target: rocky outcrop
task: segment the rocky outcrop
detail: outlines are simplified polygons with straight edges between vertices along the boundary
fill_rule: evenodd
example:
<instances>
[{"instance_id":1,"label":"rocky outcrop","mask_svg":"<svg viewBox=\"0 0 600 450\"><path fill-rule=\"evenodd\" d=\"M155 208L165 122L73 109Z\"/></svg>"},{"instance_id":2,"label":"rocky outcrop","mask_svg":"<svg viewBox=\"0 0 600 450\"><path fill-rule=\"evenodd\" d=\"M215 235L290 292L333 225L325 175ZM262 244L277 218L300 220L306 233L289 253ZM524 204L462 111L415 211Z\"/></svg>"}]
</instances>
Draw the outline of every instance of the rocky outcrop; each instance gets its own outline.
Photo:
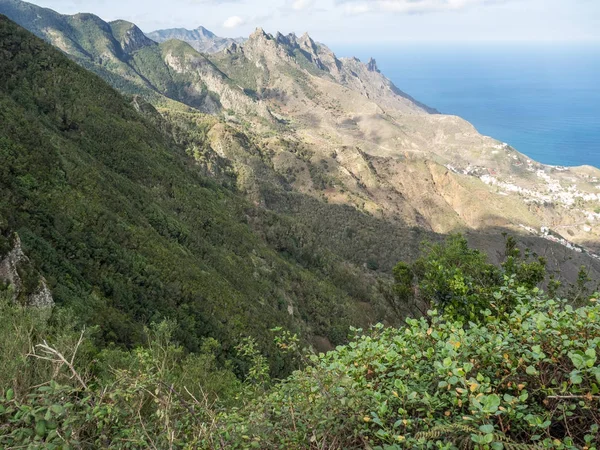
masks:
<instances>
[{"instance_id":1,"label":"rocky outcrop","mask_svg":"<svg viewBox=\"0 0 600 450\"><path fill-rule=\"evenodd\" d=\"M322 64L327 67L327 69L335 78L339 77L341 71L343 67L341 61L337 57L334 52L327 47L323 45L317 44L317 53Z\"/></svg>"},{"instance_id":2,"label":"rocky outcrop","mask_svg":"<svg viewBox=\"0 0 600 450\"><path fill-rule=\"evenodd\" d=\"M12 290L13 296L13 300L27 306L42 308L50 308L54 306L54 300L45 280L38 272L33 269L31 262L28 257L24 254L19 236L15 233L12 238L13 249L0 259L0 282L9 286Z\"/></svg>"},{"instance_id":3,"label":"rocky outcrop","mask_svg":"<svg viewBox=\"0 0 600 450\"><path fill-rule=\"evenodd\" d=\"M270 63L281 61L292 63L294 62L293 53L290 46L290 39L292 36L285 37L280 34L274 36L265 32L262 28L258 28L250 36L247 42L243 44L245 54L248 59L258 65L262 65L263 61Z\"/></svg>"},{"instance_id":4,"label":"rocky outcrop","mask_svg":"<svg viewBox=\"0 0 600 450\"><path fill-rule=\"evenodd\" d=\"M375 59L371 57L368 62L367 65L367 70L370 72L375 72L380 73L380 71L377 66L376 61Z\"/></svg>"},{"instance_id":5,"label":"rocky outcrop","mask_svg":"<svg viewBox=\"0 0 600 450\"><path fill-rule=\"evenodd\" d=\"M330 70L331 61L327 61L329 65L322 61L319 52L319 46L314 42L310 36L306 33L299 38L293 33L285 35L278 32L274 35L268 34L261 28L257 28L255 32L250 36L248 40L243 46L249 59L256 62L266 59L274 63L283 61L294 65L297 64L297 56L302 55L319 70L326 72Z\"/></svg>"},{"instance_id":6,"label":"rocky outcrop","mask_svg":"<svg viewBox=\"0 0 600 450\"><path fill-rule=\"evenodd\" d=\"M238 54L243 55L243 50L242 46L234 42L235 43L232 43L224 50L225 54L229 55Z\"/></svg>"}]
</instances>

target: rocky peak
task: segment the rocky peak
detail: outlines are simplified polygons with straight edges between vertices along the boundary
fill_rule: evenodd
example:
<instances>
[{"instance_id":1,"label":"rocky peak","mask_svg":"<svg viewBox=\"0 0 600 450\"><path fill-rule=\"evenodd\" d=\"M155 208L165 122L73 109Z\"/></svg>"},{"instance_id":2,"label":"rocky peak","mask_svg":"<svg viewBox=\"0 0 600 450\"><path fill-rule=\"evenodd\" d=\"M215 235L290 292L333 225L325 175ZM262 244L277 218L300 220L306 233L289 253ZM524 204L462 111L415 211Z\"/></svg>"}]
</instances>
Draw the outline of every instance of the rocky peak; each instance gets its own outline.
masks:
<instances>
[{"instance_id":1,"label":"rocky peak","mask_svg":"<svg viewBox=\"0 0 600 450\"><path fill-rule=\"evenodd\" d=\"M376 60L375 59L371 57L366 65L367 65L367 70L371 72L375 72L380 73L380 71L377 66Z\"/></svg>"},{"instance_id":2,"label":"rocky peak","mask_svg":"<svg viewBox=\"0 0 600 450\"><path fill-rule=\"evenodd\" d=\"M313 39L307 34L309 33L305 33L297 40L301 47L302 47L306 50L316 54L318 50L317 46Z\"/></svg>"},{"instance_id":3,"label":"rocky peak","mask_svg":"<svg viewBox=\"0 0 600 450\"><path fill-rule=\"evenodd\" d=\"M18 301L27 306L46 308L55 306L52 296L44 278L32 268L32 264L28 257L24 254L19 236L15 233L12 237L12 249L4 256L0 260L0 282L8 284L12 288L14 301Z\"/></svg>"},{"instance_id":4,"label":"rocky peak","mask_svg":"<svg viewBox=\"0 0 600 450\"><path fill-rule=\"evenodd\" d=\"M216 35L214 33L207 29L202 26L200 26L194 31L196 31L198 35L208 39L215 39L216 37Z\"/></svg>"},{"instance_id":5,"label":"rocky peak","mask_svg":"<svg viewBox=\"0 0 600 450\"><path fill-rule=\"evenodd\" d=\"M110 23L110 27L115 38L119 43L125 53L131 53L144 47L155 45L157 44L150 39L134 24L130 22L122 20L118 20Z\"/></svg>"},{"instance_id":6,"label":"rocky peak","mask_svg":"<svg viewBox=\"0 0 600 450\"><path fill-rule=\"evenodd\" d=\"M225 49L225 53L229 55L236 54L243 54L243 50L242 46L235 42L233 42Z\"/></svg>"},{"instance_id":7,"label":"rocky peak","mask_svg":"<svg viewBox=\"0 0 600 450\"><path fill-rule=\"evenodd\" d=\"M283 45L287 47L293 48L298 46L297 38L295 34L293 33L287 34L289 35L284 35L279 32L277 32L275 36L275 39L277 43Z\"/></svg>"},{"instance_id":8,"label":"rocky peak","mask_svg":"<svg viewBox=\"0 0 600 450\"><path fill-rule=\"evenodd\" d=\"M272 40L273 36L267 33L260 27L258 27L249 37L250 42L251 41L260 40Z\"/></svg>"},{"instance_id":9,"label":"rocky peak","mask_svg":"<svg viewBox=\"0 0 600 450\"><path fill-rule=\"evenodd\" d=\"M248 40L243 44L244 54L248 58L256 63L265 58L270 61L282 60L291 61L293 58L293 48L290 44L290 38L278 33L274 36L265 32L262 28L257 28L255 32L251 34ZM293 46L298 46L294 42Z\"/></svg>"},{"instance_id":10,"label":"rocky peak","mask_svg":"<svg viewBox=\"0 0 600 450\"><path fill-rule=\"evenodd\" d=\"M276 32L275 36L274 37L276 41L277 42L286 45L284 44L288 44L286 37L279 32Z\"/></svg>"},{"instance_id":11,"label":"rocky peak","mask_svg":"<svg viewBox=\"0 0 600 450\"><path fill-rule=\"evenodd\" d=\"M301 48L312 55L313 60L319 69L327 71L335 77L339 75L342 65L332 50L330 50L326 45L318 44L306 33L300 37L298 41Z\"/></svg>"},{"instance_id":12,"label":"rocky peak","mask_svg":"<svg viewBox=\"0 0 600 450\"><path fill-rule=\"evenodd\" d=\"M319 45L305 32L300 38L293 33L285 35L279 32L274 35L266 34L262 28L258 28L243 45L244 52L247 57L254 62L258 62L265 57L269 60L283 60L289 63L299 63L298 58L303 56L317 69L321 71L337 73L341 67L341 63L329 49Z\"/></svg>"}]
</instances>

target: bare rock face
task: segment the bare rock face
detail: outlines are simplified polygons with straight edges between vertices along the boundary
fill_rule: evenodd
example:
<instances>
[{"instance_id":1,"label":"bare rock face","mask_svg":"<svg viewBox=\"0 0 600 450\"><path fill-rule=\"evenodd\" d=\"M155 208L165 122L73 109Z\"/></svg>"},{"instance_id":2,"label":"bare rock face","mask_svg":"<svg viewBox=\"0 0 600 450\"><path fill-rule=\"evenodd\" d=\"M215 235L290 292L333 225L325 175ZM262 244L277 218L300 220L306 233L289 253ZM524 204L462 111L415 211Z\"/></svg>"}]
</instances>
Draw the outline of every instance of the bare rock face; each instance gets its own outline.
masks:
<instances>
[{"instance_id":1,"label":"bare rock face","mask_svg":"<svg viewBox=\"0 0 600 450\"><path fill-rule=\"evenodd\" d=\"M13 300L22 303L26 306L42 308L50 308L54 306L54 301L45 279L38 273L33 271L29 258L24 254L19 236L15 233L13 237L13 249L0 260L0 282L6 283L13 288Z\"/></svg>"},{"instance_id":2,"label":"bare rock face","mask_svg":"<svg viewBox=\"0 0 600 450\"><path fill-rule=\"evenodd\" d=\"M235 42L232 42L224 51L226 54L231 55L236 54L243 55L243 50L242 46Z\"/></svg>"},{"instance_id":3,"label":"bare rock face","mask_svg":"<svg viewBox=\"0 0 600 450\"><path fill-rule=\"evenodd\" d=\"M376 63L376 60L372 58L370 58L367 64L367 70L370 72L376 72L380 73Z\"/></svg>"}]
</instances>

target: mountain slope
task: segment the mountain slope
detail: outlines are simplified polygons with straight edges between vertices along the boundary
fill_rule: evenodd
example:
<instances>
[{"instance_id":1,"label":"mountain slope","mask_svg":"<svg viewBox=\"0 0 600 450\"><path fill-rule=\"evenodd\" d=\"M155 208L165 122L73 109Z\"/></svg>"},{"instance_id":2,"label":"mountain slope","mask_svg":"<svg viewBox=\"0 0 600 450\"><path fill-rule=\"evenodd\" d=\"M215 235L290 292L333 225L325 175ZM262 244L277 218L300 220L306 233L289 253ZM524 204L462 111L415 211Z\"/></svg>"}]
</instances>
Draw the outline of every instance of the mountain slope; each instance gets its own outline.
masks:
<instances>
[{"instance_id":1,"label":"mountain slope","mask_svg":"<svg viewBox=\"0 0 600 450\"><path fill-rule=\"evenodd\" d=\"M271 35L258 28L243 45L233 44L219 53L203 56L183 41L173 40L156 45L149 43L126 54L121 29L135 28L121 24L97 42L117 42L111 54L119 63L107 63L111 58L75 58L83 66L94 71L125 93L137 93L122 82L131 70L138 86L146 86L138 93L159 108L162 115L171 119L170 111L182 108L182 104L217 117L207 134L208 146L229 164L237 175L237 188L256 204L281 212L303 210L289 204L307 196L330 205L348 205L377 220L397 226L401 235L413 227L436 233L466 232L491 236L477 240L488 253L499 230L511 232L537 243L534 250L543 255L560 248L575 260L594 266L600 264L600 194L600 171L593 168L558 168L535 163L506 144L479 134L471 124L457 117L441 115L402 92L378 70L375 61L363 63L354 58L339 58L323 44L316 43L307 35ZM92 48L88 43L105 32L79 27L86 36L78 38L79 47ZM0 12L5 4L23 5L12 9L16 18L34 6L13 0L0 0ZM380 242L374 230L367 242ZM101 31L111 26L92 20ZM337 230L347 227L343 221L332 225ZM36 29L35 20L29 16L29 26ZM60 47L60 43L47 34L47 39ZM285 199L283 205L268 199ZM292 191L301 196L280 195ZM166 97L178 101L165 104ZM578 271L568 270L571 279ZM189 107L186 114L197 114ZM35 14L45 15L41 7ZM297 214L293 220L305 220Z\"/></svg>"},{"instance_id":2,"label":"mountain slope","mask_svg":"<svg viewBox=\"0 0 600 450\"><path fill-rule=\"evenodd\" d=\"M203 56L181 41L166 41L159 45L145 36L139 28L130 22L120 20L109 23L92 14L61 15L51 10L17 0L0 0L0 12L62 50L83 66L104 78L114 87L127 94L141 95L158 105L181 109L189 106L204 112L217 113L223 108L236 108L243 104L244 111L268 117L268 112L253 99L246 96Z\"/></svg>"},{"instance_id":3,"label":"mountain slope","mask_svg":"<svg viewBox=\"0 0 600 450\"><path fill-rule=\"evenodd\" d=\"M193 30L189 30L182 28L176 28L152 31L146 35L151 39L160 43L175 39L188 43L197 51L203 53L216 53L223 50L233 44L241 44L246 40L242 38L235 39L218 37L214 33L201 26Z\"/></svg>"},{"instance_id":4,"label":"mountain slope","mask_svg":"<svg viewBox=\"0 0 600 450\"><path fill-rule=\"evenodd\" d=\"M0 15L0 160L0 234L6 238L16 230L22 240L24 251L46 279L57 304L71 306L84 321L100 327L100 342L136 343L143 325L167 317L178 319L178 339L192 350L198 349L204 337L217 337L227 352L244 335L254 335L266 349L270 340L268 328L283 325L308 338L317 335L334 343L343 341L348 324L365 322L363 302L370 300L368 288L361 291L365 296L350 298L354 284L369 283L356 268L341 262L323 251L312 253L312 261L268 243L264 235L300 240L302 226L252 207L243 198L202 175L201 167L166 135L159 132L161 117L150 107L136 103L137 109L150 111L145 118L111 87L38 39ZM259 223L260 233L253 231Z\"/></svg>"},{"instance_id":5,"label":"mountain slope","mask_svg":"<svg viewBox=\"0 0 600 450\"><path fill-rule=\"evenodd\" d=\"M269 35L259 28L243 46L230 49L210 57L219 69L245 88L253 91L285 126L276 131L280 141L276 146L268 133L256 132L256 140L273 150L272 165L282 175L292 173L319 173L320 182L313 176L294 176L294 189L332 202L350 204L379 217L444 233L467 229L483 231L500 227L550 240L557 239L569 248L573 248L573 243L585 246L590 254L598 252L600 241L600 215L596 212L600 207L600 170L589 167L569 168L547 166L531 160L506 144L479 134L471 124L457 117L438 114L400 91L380 73L372 60L365 64L353 58L339 59L324 45L315 43L309 36ZM282 145L283 139L306 150L304 160L290 154L289 145Z\"/></svg>"}]
</instances>

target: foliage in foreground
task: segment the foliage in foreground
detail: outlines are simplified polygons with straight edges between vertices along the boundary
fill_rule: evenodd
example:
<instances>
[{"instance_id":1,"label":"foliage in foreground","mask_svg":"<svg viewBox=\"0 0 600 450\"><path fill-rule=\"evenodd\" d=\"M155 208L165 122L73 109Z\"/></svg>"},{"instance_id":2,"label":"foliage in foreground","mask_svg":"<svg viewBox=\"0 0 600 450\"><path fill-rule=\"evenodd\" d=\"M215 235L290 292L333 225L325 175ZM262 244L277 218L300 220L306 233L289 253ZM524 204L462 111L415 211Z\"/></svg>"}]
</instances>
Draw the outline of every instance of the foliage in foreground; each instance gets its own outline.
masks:
<instances>
[{"instance_id":1,"label":"foliage in foreground","mask_svg":"<svg viewBox=\"0 0 600 450\"><path fill-rule=\"evenodd\" d=\"M90 379L85 385L75 382L49 383L15 398L13 390L4 391L0 404L0 445L4 447L61 448L110 446L114 448L368 448L377 449L422 448L597 448L600 444L600 365L598 359L600 339L600 306L595 299L576 309L561 300L551 299L536 289L517 287L513 277L495 294L499 301L508 298L517 305L510 314L498 317L492 306L486 310L480 323L464 323L433 311L425 318L408 320L403 329L385 328L380 325L365 333L357 330L354 340L330 353L310 356L306 368L267 390L262 389L269 376L263 369L266 361L248 344L239 352L252 358L251 382L239 387L240 404L233 408L199 395L198 386L168 376L182 361L166 364L175 347L165 343L134 351L130 356L136 363L115 371L111 383ZM294 350L298 342L280 339L280 347Z\"/></svg>"},{"instance_id":2,"label":"foliage in foreground","mask_svg":"<svg viewBox=\"0 0 600 450\"><path fill-rule=\"evenodd\" d=\"M360 334L348 345L314 359L312 366L295 374L269 395L267 400L239 413L237 441L245 433L260 439L264 448L309 448L312 442L319 448L377 447L390 449L419 447L436 448L475 447L484 448L523 448L516 444L527 444L550 448L598 447L600 419L600 365L597 357L600 340L600 308L596 301L576 310L562 301L549 299L535 289L514 288L514 279L510 279L496 295L499 301L509 297L518 305L506 319L499 319L493 310L485 310L486 320L479 324L465 324L431 312L427 318L408 320L406 327L399 329L376 327L368 334Z\"/></svg>"}]
</instances>

